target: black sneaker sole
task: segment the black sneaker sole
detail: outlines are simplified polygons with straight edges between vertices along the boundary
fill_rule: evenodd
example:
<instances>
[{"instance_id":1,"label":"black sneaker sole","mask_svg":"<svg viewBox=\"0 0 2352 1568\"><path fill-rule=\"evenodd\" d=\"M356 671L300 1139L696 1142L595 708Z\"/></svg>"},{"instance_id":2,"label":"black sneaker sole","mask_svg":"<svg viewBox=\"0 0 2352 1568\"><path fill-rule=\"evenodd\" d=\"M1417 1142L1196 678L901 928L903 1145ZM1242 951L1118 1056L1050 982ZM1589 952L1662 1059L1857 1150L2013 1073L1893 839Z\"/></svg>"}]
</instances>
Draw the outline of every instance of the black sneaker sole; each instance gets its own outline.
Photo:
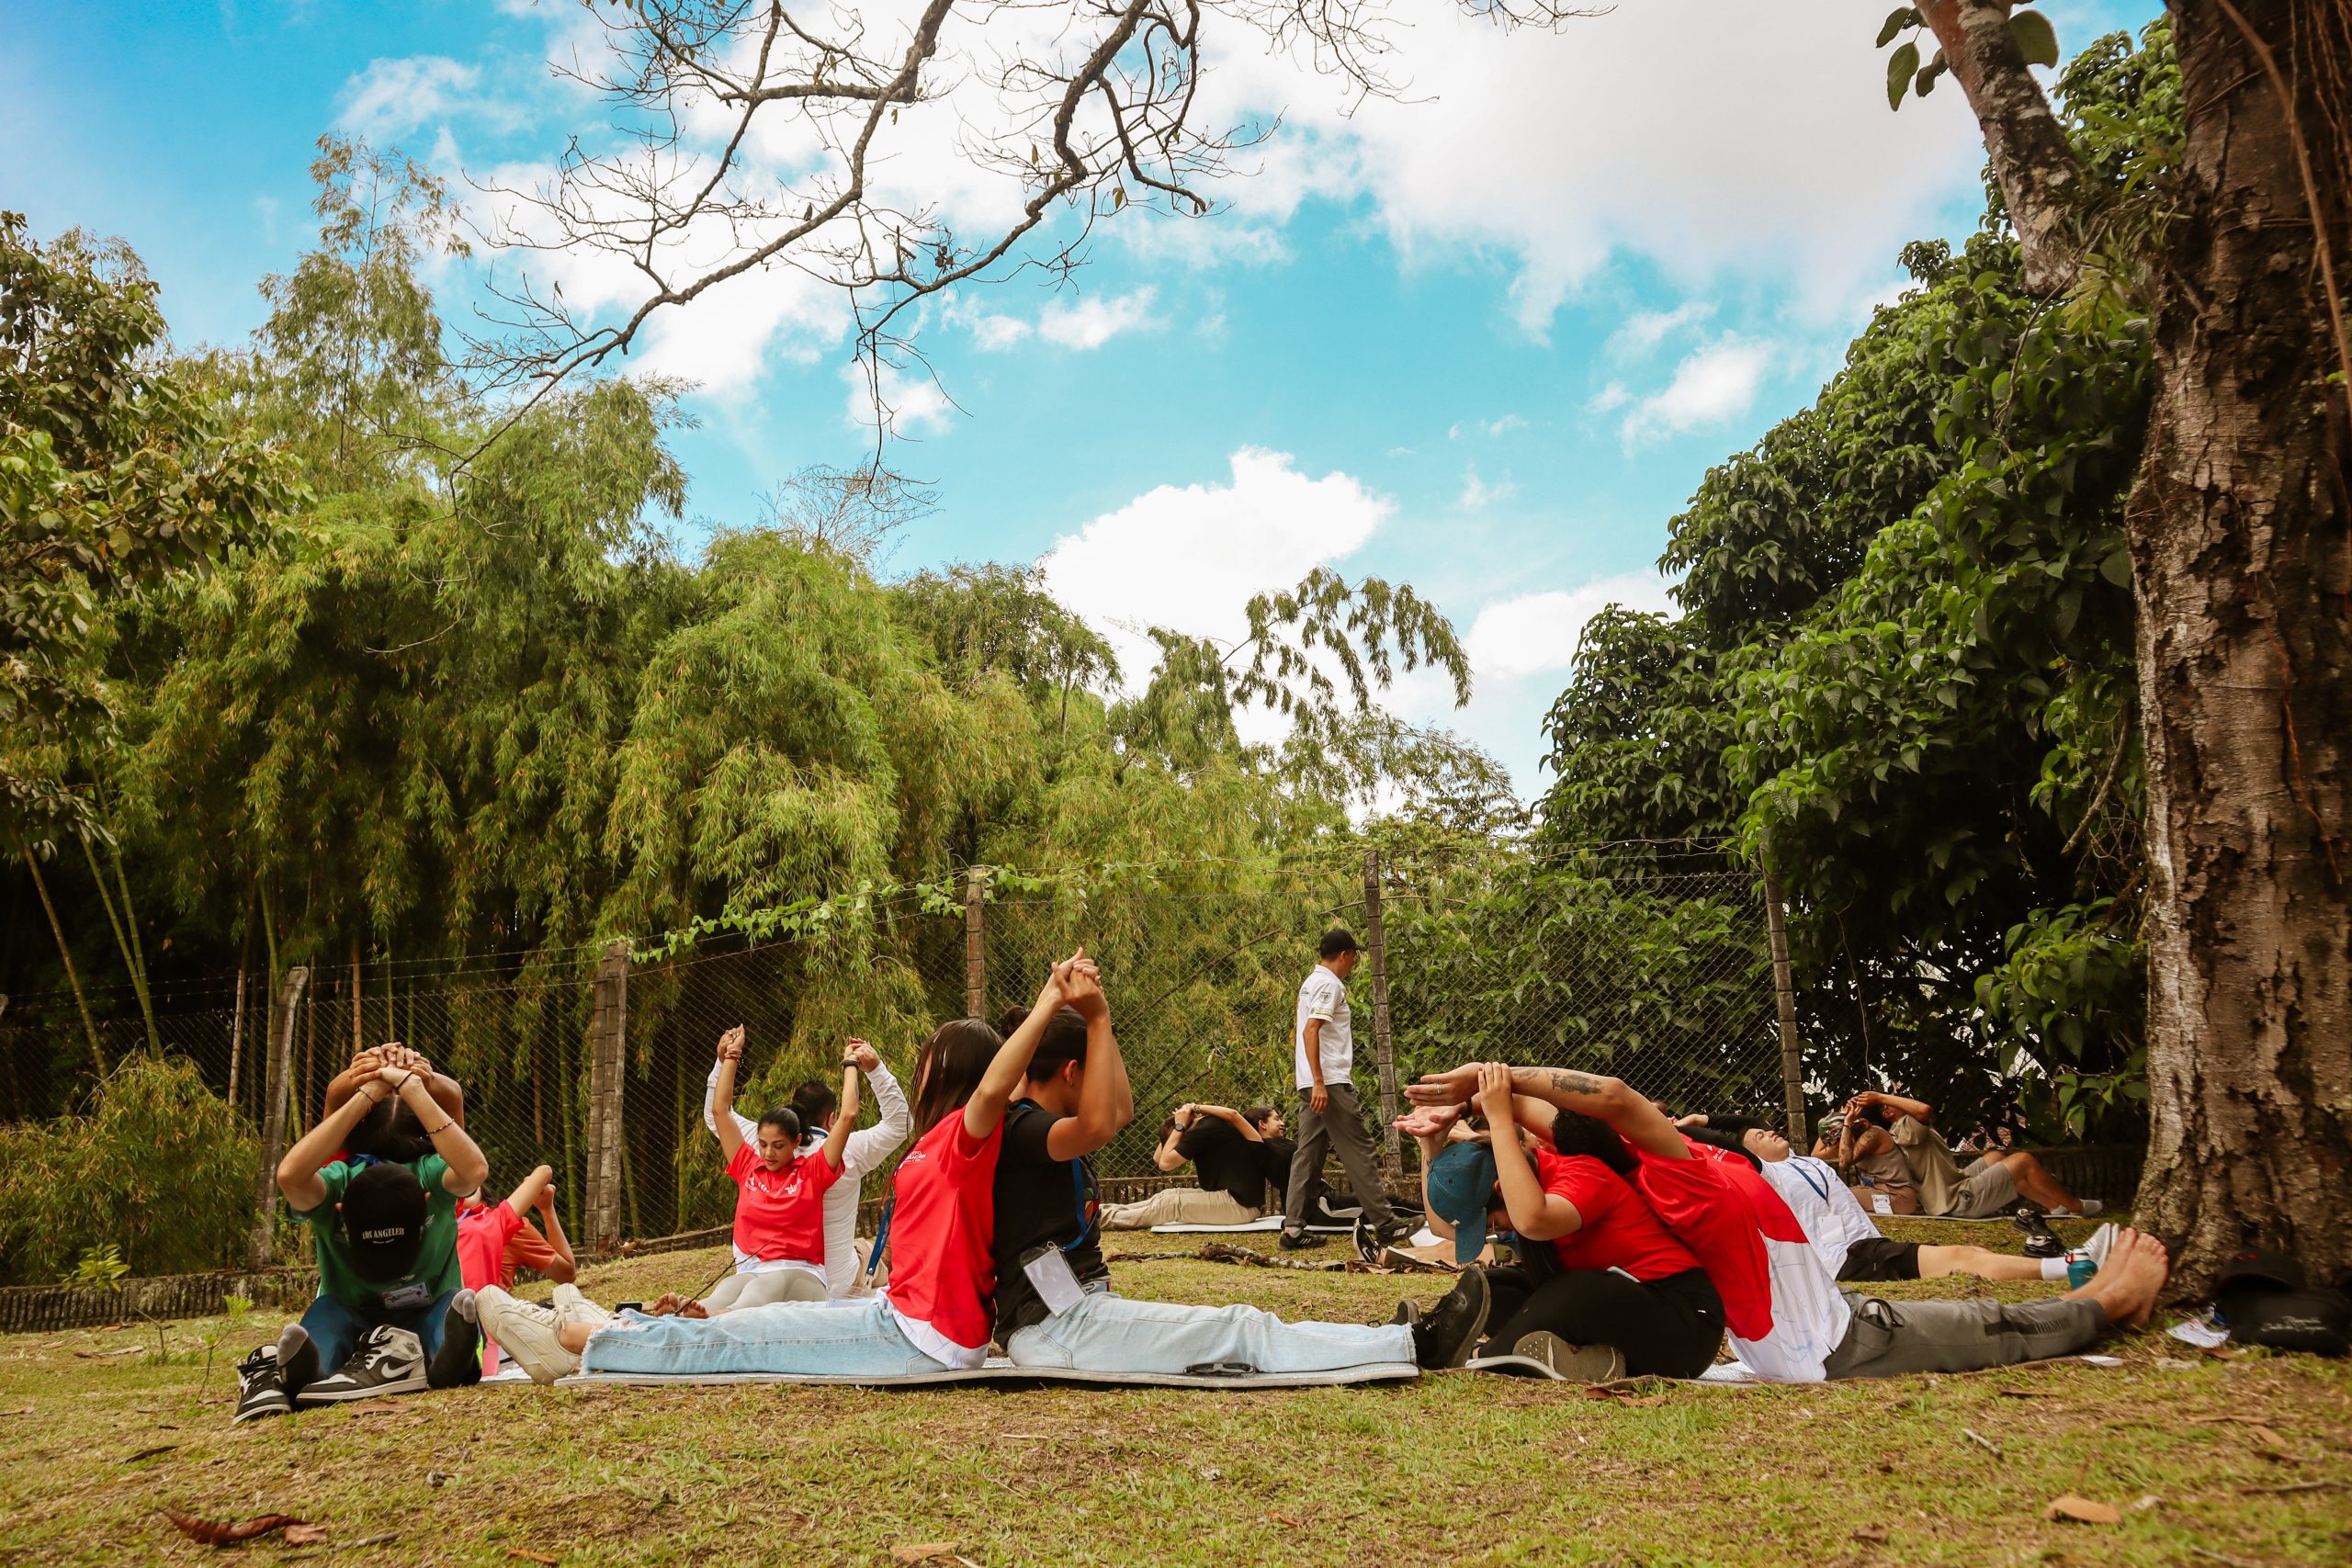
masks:
<instances>
[{"instance_id":1,"label":"black sneaker sole","mask_svg":"<svg viewBox=\"0 0 2352 1568\"><path fill-rule=\"evenodd\" d=\"M242 1405L232 1416L232 1425L242 1424L249 1420L290 1415L293 1409L292 1404L281 1395L278 1403L272 1404Z\"/></svg>"}]
</instances>

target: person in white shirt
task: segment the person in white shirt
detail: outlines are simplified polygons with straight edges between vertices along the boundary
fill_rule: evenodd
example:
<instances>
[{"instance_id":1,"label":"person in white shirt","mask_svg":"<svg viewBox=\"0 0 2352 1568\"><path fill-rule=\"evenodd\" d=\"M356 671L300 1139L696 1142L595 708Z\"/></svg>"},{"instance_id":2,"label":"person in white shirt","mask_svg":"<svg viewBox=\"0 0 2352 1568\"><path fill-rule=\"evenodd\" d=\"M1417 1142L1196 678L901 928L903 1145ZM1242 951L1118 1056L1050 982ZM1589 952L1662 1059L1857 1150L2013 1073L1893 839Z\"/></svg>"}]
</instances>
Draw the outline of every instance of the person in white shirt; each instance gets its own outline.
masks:
<instances>
[{"instance_id":1,"label":"person in white shirt","mask_svg":"<svg viewBox=\"0 0 2352 1568\"><path fill-rule=\"evenodd\" d=\"M876 1052L865 1041L851 1041L847 1054L864 1074L880 1112L877 1125L850 1133L843 1148L842 1178L823 1194L826 1296L837 1300L872 1291L864 1266L866 1247L855 1240L854 1232L864 1178L882 1166L905 1143L912 1129L912 1116L904 1092ZM812 1081L795 1090L792 1103L803 1124L803 1153L813 1152L830 1135L839 1099L829 1088ZM718 1067L715 1065L707 1085L704 1110L707 1128L715 1134ZM729 1112L749 1138L755 1123L729 1109ZM738 1268L748 1260L738 1255Z\"/></svg>"},{"instance_id":2,"label":"person in white shirt","mask_svg":"<svg viewBox=\"0 0 2352 1568\"><path fill-rule=\"evenodd\" d=\"M1349 931L1334 928L1320 940L1318 965L1302 984L1295 1003L1294 1034L1295 1082L1301 1097L1298 1135L1289 1177L1280 1245L1284 1249L1320 1246L1323 1240L1306 1232L1312 1192L1329 1149L1336 1148L1363 1212L1363 1219L1381 1245L1403 1240L1412 1230L1395 1216L1380 1184L1373 1144L1352 1082L1352 1035L1346 985L1358 959L1358 942Z\"/></svg>"},{"instance_id":3,"label":"person in white shirt","mask_svg":"<svg viewBox=\"0 0 2352 1568\"><path fill-rule=\"evenodd\" d=\"M1818 1158L1794 1154L1785 1136L1745 1118L1701 1115L1680 1119L1686 1136L1745 1152L1785 1201L1834 1277L1841 1282L1931 1279L1963 1273L1988 1280L2019 1281L2067 1279L2067 1256L2041 1258L1998 1253L1974 1246L1937 1246L1886 1238L1832 1166Z\"/></svg>"}]
</instances>

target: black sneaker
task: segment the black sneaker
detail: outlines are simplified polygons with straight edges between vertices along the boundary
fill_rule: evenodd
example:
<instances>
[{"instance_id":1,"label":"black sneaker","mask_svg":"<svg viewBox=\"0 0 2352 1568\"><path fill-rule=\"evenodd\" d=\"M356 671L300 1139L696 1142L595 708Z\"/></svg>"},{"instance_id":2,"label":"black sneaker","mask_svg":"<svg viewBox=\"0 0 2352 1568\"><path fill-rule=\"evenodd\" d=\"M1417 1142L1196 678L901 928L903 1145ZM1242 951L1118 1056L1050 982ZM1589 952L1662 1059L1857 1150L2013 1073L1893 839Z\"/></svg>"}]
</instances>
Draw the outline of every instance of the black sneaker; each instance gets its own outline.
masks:
<instances>
[{"instance_id":1,"label":"black sneaker","mask_svg":"<svg viewBox=\"0 0 2352 1568\"><path fill-rule=\"evenodd\" d=\"M1400 1300L1389 1322L1393 1325L1417 1326L1421 1319L1421 1314L1418 1303L1408 1299Z\"/></svg>"},{"instance_id":2,"label":"black sneaker","mask_svg":"<svg viewBox=\"0 0 2352 1568\"><path fill-rule=\"evenodd\" d=\"M297 1397L302 1404L341 1402L424 1390L429 1385L421 1341L414 1331L379 1325L367 1331L350 1359L338 1371L302 1389Z\"/></svg>"},{"instance_id":3,"label":"black sneaker","mask_svg":"<svg viewBox=\"0 0 2352 1568\"><path fill-rule=\"evenodd\" d=\"M1278 1235L1278 1247L1283 1251L1291 1251L1320 1247L1328 1244L1328 1238L1303 1231L1285 1228Z\"/></svg>"},{"instance_id":4,"label":"black sneaker","mask_svg":"<svg viewBox=\"0 0 2352 1568\"><path fill-rule=\"evenodd\" d=\"M302 1390L319 1379L322 1370L315 1343L301 1324L298 1321L287 1325L282 1330L276 1347L275 1355L283 1386L289 1398L298 1400Z\"/></svg>"},{"instance_id":5,"label":"black sneaker","mask_svg":"<svg viewBox=\"0 0 2352 1568\"><path fill-rule=\"evenodd\" d=\"M1426 1371L1463 1366L1487 1327L1491 1307L1490 1289L1483 1269L1474 1265L1465 1269L1454 1289L1425 1313L1412 1329L1418 1364Z\"/></svg>"},{"instance_id":6,"label":"black sneaker","mask_svg":"<svg viewBox=\"0 0 2352 1568\"><path fill-rule=\"evenodd\" d=\"M478 1384L481 1375L481 1343L475 1292L462 1289L455 1292L444 1311L439 1345L427 1369L427 1383L435 1389Z\"/></svg>"},{"instance_id":7,"label":"black sneaker","mask_svg":"<svg viewBox=\"0 0 2352 1568\"><path fill-rule=\"evenodd\" d=\"M1375 1235L1382 1247L1407 1247L1420 1227L1401 1219L1393 1219L1388 1224L1379 1228Z\"/></svg>"},{"instance_id":8,"label":"black sneaker","mask_svg":"<svg viewBox=\"0 0 2352 1568\"><path fill-rule=\"evenodd\" d=\"M1377 1268L1382 1266L1382 1255L1385 1247L1381 1234L1366 1218L1359 1217L1354 1223L1351 1231L1351 1240L1359 1258L1368 1266Z\"/></svg>"},{"instance_id":9,"label":"black sneaker","mask_svg":"<svg viewBox=\"0 0 2352 1568\"><path fill-rule=\"evenodd\" d=\"M271 1345L255 1348L239 1365L240 1394L232 1423L291 1413L292 1405L280 1373L277 1348Z\"/></svg>"},{"instance_id":10,"label":"black sneaker","mask_svg":"<svg viewBox=\"0 0 2352 1568\"><path fill-rule=\"evenodd\" d=\"M2064 1256L2067 1250L2065 1243L2051 1230L2041 1212L2030 1204L2020 1204L2012 1213L2012 1221L2027 1237L2022 1251L2025 1256L2037 1258L2049 1258Z\"/></svg>"}]
</instances>

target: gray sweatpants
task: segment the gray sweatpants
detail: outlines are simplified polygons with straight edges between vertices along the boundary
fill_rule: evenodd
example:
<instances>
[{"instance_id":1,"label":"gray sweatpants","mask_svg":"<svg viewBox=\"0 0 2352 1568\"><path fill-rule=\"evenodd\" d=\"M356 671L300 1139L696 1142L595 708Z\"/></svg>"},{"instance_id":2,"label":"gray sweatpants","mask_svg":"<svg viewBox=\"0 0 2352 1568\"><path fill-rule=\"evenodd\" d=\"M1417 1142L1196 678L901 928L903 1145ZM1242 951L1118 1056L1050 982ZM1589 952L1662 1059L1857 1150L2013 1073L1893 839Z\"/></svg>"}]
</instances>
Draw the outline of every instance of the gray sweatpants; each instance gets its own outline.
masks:
<instances>
[{"instance_id":1,"label":"gray sweatpants","mask_svg":"<svg viewBox=\"0 0 2352 1568\"><path fill-rule=\"evenodd\" d=\"M1307 1224L1310 1189L1322 1168L1327 1151L1336 1146L1351 1190L1363 1207L1363 1216L1376 1228L1386 1229L1396 1223L1380 1182L1374 1145L1352 1083L1327 1084L1329 1108L1319 1115L1311 1109L1310 1090L1301 1089L1297 1140L1286 1193L1284 1221L1286 1228L1300 1229Z\"/></svg>"},{"instance_id":2,"label":"gray sweatpants","mask_svg":"<svg viewBox=\"0 0 2352 1568\"><path fill-rule=\"evenodd\" d=\"M1959 1372L2076 1354L2095 1344L2108 1329L2105 1311L2090 1301L2066 1298L2016 1303L1983 1299L1892 1302L1853 1292L1843 1292L1853 1315L1847 1336L1827 1359L1824 1375L1829 1379L1896 1376L1920 1372Z\"/></svg>"}]
</instances>

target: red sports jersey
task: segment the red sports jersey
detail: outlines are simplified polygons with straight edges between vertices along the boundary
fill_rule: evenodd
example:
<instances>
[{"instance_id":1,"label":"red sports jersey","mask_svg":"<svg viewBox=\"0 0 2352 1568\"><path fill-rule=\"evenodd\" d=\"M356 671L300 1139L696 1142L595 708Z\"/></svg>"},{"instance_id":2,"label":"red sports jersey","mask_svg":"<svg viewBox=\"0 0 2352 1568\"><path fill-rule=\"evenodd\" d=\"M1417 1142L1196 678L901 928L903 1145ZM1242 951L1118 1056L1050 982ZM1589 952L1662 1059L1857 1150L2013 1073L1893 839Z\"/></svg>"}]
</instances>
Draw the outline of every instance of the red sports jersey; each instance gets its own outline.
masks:
<instances>
[{"instance_id":1,"label":"red sports jersey","mask_svg":"<svg viewBox=\"0 0 2352 1568\"><path fill-rule=\"evenodd\" d=\"M529 1233L529 1228L505 1199L493 1204L462 1211L458 1213L457 1250L464 1287L476 1291L490 1285L510 1286L514 1273L505 1256L508 1245L517 1233ZM499 1371L500 1352L494 1341L483 1336L482 1376L492 1376Z\"/></svg>"},{"instance_id":2,"label":"red sports jersey","mask_svg":"<svg viewBox=\"0 0 2352 1568\"><path fill-rule=\"evenodd\" d=\"M953 1345L983 1351L992 1339L995 1274L992 1260L994 1224L993 1182L1002 1139L1001 1122L978 1142L967 1134L961 1111L951 1112L922 1137L900 1163L893 1179L894 1203L889 1238L891 1274L887 1292L891 1306L905 1318L926 1325Z\"/></svg>"},{"instance_id":3,"label":"red sports jersey","mask_svg":"<svg viewBox=\"0 0 2352 1568\"><path fill-rule=\"evenodd\" d=\"M762 1163L752 1143L745 1141L730 1160L726 1172L740 1187L733 1228L733 1246L745 1256L764 1261L793 1259L822 1267L825 1261L822 1196L840 1178L842 1170L830 1164L820 1152L796 1156L783 1169L771 1171Z\"/></svg>"},{"instance_id":4,"label":"red sports jersey","mask_svg":"<svg viewBox=\"0 0 2352 1568\"><path fill-rule=\"evenodd\" d=\"M1577 1208L1582 1222L1579 1229L1552 1242L1562 1268L1572 1270L1605 1270L1615 1267L1645 1283L1699 1267L1691 1253L1671 1236L1641 1194L1600 1159L1583 1155L1564 1156L1540 1146L1535 1152L1538 1177L1545 1192L1564 1197Z\"/></svg>"}]
</instances>

